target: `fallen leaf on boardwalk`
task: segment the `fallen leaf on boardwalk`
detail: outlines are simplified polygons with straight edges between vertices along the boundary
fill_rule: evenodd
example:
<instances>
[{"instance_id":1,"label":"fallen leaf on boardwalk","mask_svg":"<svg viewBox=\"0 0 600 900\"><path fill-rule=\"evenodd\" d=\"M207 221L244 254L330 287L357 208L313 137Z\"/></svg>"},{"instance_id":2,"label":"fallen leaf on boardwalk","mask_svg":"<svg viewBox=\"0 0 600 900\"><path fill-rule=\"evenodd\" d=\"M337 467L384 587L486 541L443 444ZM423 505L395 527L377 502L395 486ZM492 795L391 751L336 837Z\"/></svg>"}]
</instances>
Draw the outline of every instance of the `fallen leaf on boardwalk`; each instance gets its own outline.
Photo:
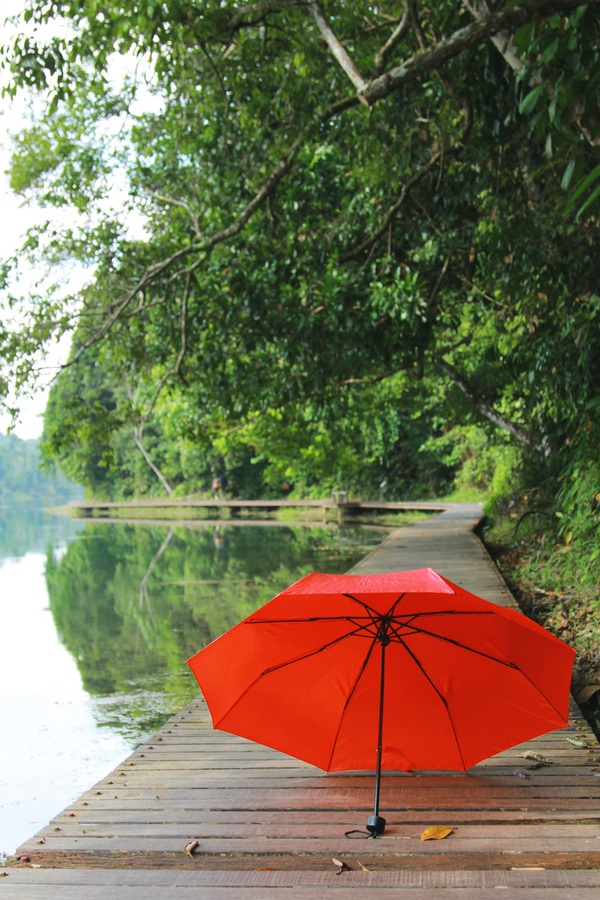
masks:
<instances>
[{"instance_id":1,"label":"fallen leaf on boardwalk","mask_svg":"<svg viewBox=\"0 0 600 900\"><path fill-rule=\"evenodd\" d=\"M347 870L350 870L346 863L335 858L332 859L333 864L338 867L338 871L335 873L338 875Z\"/></svg>"},{"instance_id":2,"label":"fallen leaf on boardwalk","mask_svg":"<svg viewBox=\"0 0 600 900\"><path fill-rule=\"evenodd\" d=\"M579 747L588 748L589 745L588 745L587 741L583 740L583 739L567 737L567 740L572 744Z\"/></svg>"},{"instance_id":3,"label":"fallen leaf on boardwalk","mask_svg":"<svg viewBox=\"0 0 600 900\"><path fill-rule=\"evenodd\" d=\"M542 762L547 763L551 763L552 761L548 759L543 755L539 753L532 751L527 751L520 755L523 759L533 759Z\"/></svg>"},{"instance_id":4,"label":"fallen leaf on boardwalk","mask_svg":"<svg viewBox=\"0 0 600 900\"><path fill-rule=\"evenodd\" d=\"M522 779L528 779L529 777L527 774L520 770L515 770L514 773L515 776Z\"/></svg>"},{"instance_id":5,"label":"fallen leaf on boardwalk","mask_svg":"<svg viewBox=\"0 0 600 900\"><path fill-rule=\"evenodd\" d=\"M589 701L600 689L600 684L594 683L585 686L579 691L576 697L577 702L581 704Z\"/></svg>"},{"instance_id":6,"label":"fallen leaf on boardwalk","mask_svg":"<svg viewBox=\"0 0 600 900\"><path fill-rule=\"evenodd\" d=\"M357 860L358 865L360 866L361 870L365 872L369 872L372 871L372 870L365 866L359 861Z\"/></svg>"},{"instance_id":7,"label":"fallen leaf on boardwalk","mask_svg":"<svg viewBox=\"0 0 600 900\"><path fill-rule=\"evenodd\" d=\"M195 851L199 845L200 841L196 839L187 843L184 848L184 853L191 857L192 857Z\"/></svg>"},{"instance_id":8,"label":"fallen leaf on boardwalk","mask_svg":"<svg viewBox=\"0 0 600 900\"><path fill-rule=\"evenodd\" d=\"M441 840L453 833L453 829L450 827L442 825L435 825L427 828L421 835L421 841L430 840Z\"/></svg>"}]
</instances>

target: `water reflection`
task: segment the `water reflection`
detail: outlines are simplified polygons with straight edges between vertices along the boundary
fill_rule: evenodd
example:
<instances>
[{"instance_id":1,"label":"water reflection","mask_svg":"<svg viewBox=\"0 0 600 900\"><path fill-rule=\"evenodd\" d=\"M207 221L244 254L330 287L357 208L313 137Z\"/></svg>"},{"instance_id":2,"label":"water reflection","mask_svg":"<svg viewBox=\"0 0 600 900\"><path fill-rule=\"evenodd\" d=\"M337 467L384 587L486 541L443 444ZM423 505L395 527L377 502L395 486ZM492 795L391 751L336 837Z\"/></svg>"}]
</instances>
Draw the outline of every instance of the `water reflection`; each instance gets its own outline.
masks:
<instances>
[{"instance_id":1,"label":"water reflection","mask_svg":"<svg viewBox=\"0 0 600 900\"><path fill-rule=\"evenodd\" d=\"M2 709L2 739L0 743L0 852L10 852L121 761L140 742L197 693L197 685L184 662L194 652L286 586L312 570L343 572L381 540L382 532L298 527L207 526L106 524L88 524L23 508L0 511L0 616L4 646L0 655L0 698Z\"/></svg>"},{"instance_id":2,"label":"water reflection","mask_svg":"<svg viewBox=\"0 0 600 900\"><path fill-rule=\"evenodd\" d=\"M61 640L76 661L85 690L96 697L119 698L117 703L106 700L96 706L98 718L131 735L146 733L197 694L197 687L184 660L297 579L314 570L344 572L368 550L365 533L371 544L381 541L381 534L342 528L333 531L318 527L259 527L228 525L195 527L92 523L59 560L52 549L47 555L46 576L51 609Z\"/></svg>"}]
</instances>

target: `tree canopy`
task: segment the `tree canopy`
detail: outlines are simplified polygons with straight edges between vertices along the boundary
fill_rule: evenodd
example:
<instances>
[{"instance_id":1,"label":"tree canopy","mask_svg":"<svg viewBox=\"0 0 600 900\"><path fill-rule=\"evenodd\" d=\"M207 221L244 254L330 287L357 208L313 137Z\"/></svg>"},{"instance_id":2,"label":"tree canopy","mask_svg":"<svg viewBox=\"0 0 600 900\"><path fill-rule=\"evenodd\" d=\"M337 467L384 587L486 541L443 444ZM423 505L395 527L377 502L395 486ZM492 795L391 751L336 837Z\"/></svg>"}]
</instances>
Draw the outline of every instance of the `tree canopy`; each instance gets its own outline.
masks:
<instances>
[{"instance_id":1,"label":"tree canopy","mask_svg":"<svg viewBox=\"0 0 600 900\"><path fill-rule=\"evenodd\" d=\"M122 491L144 491L155 476L169 492L181 482L193 486L224 460L244 491L353 483L370 490L388 475L404 493L415 483L438 491L457 460L500 448L556 478L564 476L574 457L589 468L598 439L599 269L597 205L600 195L599 22L597 1L529 0L516 3L319 2L284 0L184 2L180 0L25 0L21 33L2 53L12 75L11 92L34 91L40 105L31 127L16 137L11 173L13 189L49 209L49 218L31 231L21 254L4 265L5 297L15 321L0 332L4 392L31 384L40 350L66 331L73 334L71 357L55 384L46 418L45 447L67 471L96 492L119 490L109 474L115 459ZM42 274L38 297L28 296L21 310L13 288L19 265L28 258ZM89 268L89 282L75 299L56 283L70 260ZM128 75L115 76L117 59L128 60ZM261 477L251 484L249 461Z\"/></svg>"}]
</instances>

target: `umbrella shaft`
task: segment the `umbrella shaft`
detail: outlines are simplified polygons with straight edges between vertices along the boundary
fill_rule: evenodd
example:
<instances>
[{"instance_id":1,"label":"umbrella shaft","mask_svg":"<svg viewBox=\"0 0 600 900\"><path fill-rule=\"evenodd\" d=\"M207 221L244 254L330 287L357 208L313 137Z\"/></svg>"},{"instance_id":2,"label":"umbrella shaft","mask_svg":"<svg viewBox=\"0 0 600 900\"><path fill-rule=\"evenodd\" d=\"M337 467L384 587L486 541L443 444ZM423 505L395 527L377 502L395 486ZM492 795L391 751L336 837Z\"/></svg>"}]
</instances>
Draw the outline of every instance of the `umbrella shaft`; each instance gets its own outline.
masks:
<instances>
[{"instance_id":1,"label":"umbrella shaft","mask_svg":"<svg viewBox=\"0 0 600 900\"><path fill-rule=\"evenodd\" d=\"M378 737L376 774L375 789L374 812L375 817L379 815L380 788L381 780L382 758L383 726L384 705L385 691L385 662L386 640L381 642L381 667L380 690Z\"/></svg>"}]
</instances>

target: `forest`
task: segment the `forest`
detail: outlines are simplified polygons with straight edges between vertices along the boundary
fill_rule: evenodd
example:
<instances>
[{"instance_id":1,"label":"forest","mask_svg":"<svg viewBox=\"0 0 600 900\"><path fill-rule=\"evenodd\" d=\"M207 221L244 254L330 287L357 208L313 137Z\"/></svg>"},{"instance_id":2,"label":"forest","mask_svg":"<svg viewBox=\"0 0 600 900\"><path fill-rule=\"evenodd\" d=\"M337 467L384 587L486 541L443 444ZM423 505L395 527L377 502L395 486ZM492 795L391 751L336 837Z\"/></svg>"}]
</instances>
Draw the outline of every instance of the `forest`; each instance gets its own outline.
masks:
<instances>
[{"instance_id":1,"label":"forest","mask_svg":"<svg viewBox=\"0 0 600 900\"><path fill-rule=\"evenodd\" d=\"M80 497L82 490L59 471L48 472L42 469L38 442L34 440L22 440L13 435L0 435L0 507L9 507L17 503L35 504L38 509L50 504L56 504ZM5 524L0 525L0 540L4 538Z\"/></svg>"},{"instance_id":2,"label":"forest","mask_svg":"<svg viewBox=\"0 0 600 900\"><path fill-rule=\"evenodd\" d=\"M532 612L568 638L597 633L600 568L600 303L599 295L600 69L598 3L568 0L383 2L290 0L143 0L25 0L16 35L1 50L10 96L32 98L31 124L15 137L10 173L12 190L43 211L18 254L3 261L0 393L7 407L34 383L44 355L66 334L72 349L50 392L42 442L43 456L97 498L203 493L217 471L240 496L322 496L339 487L361 497L421 498L453 495L486 498L490 545ZM18 294L23 266L35 270L38 287ZM72 269L87 273L83 288L69 290ZM587 649L590 670L600 661Z\"/></svg>"}]
</instances>

